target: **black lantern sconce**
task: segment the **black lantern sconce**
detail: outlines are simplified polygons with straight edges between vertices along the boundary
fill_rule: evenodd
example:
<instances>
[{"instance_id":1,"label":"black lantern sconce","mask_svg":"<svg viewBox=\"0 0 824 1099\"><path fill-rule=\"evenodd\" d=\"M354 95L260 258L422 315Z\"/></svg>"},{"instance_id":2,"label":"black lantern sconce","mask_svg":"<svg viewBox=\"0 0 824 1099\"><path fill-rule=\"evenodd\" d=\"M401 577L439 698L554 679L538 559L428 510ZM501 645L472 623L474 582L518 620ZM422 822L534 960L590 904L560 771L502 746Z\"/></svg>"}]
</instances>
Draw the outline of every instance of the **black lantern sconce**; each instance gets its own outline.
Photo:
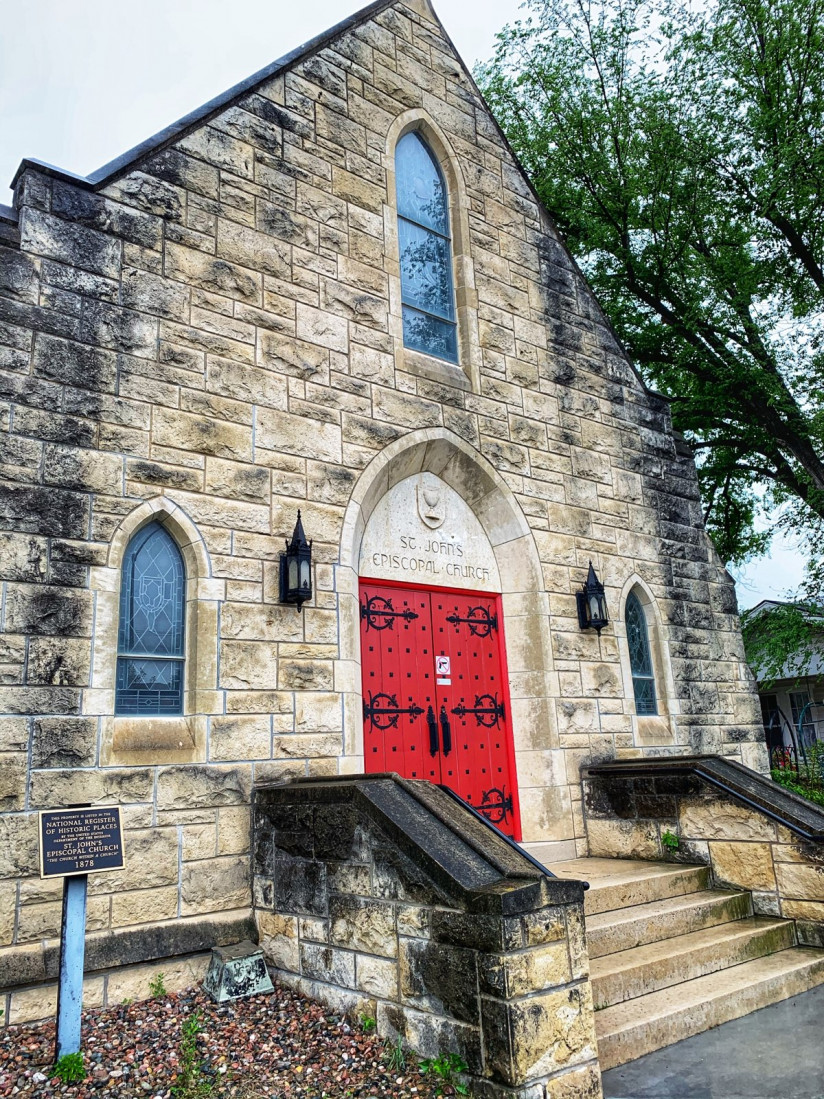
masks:
<instances>
[{"instance_id":1,"label":"black lantern sconce","mask_svg":"<svg viewBox=\"0 0 824 1099\"><path fill-rule=\"evenodd\" d=\"M609 623L604 587L598 577L590 560L587 578L581 589L576 592L576 596L579 624L582 630L595 629L600 637L601 630Z\"/></svg>"},{"instance_id":2,"label":"black lantern sconce","mask_svg":"<svg viewBox=\"0 0 824 1099\"><path fill-rule=\"evenodd\" d=\"M300 509L298 515L291 541L286 541L286 552L280 555L280 603L296 604L299 613L302 609L302 604L312 597L311 551L312 542L306 540L302 524Z\"/></svg>"}]
</instances>

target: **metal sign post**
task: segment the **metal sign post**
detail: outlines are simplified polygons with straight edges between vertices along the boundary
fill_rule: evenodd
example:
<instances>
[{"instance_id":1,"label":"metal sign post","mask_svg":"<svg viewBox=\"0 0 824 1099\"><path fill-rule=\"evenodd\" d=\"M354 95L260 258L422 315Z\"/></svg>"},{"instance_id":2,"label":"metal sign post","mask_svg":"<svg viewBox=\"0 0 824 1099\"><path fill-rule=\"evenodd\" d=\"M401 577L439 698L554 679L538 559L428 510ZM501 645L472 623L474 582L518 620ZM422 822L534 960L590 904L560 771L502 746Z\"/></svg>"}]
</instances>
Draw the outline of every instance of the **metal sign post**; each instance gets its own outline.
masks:
<instances>
[{"instance_id":1,"label":"metal sign post","mask_svg":"<svg viewBox=\"0 0 824 1099\"><path fill-rule=\"evenodd\" d=\"M120 807L82 807L40 811L40 878L60 876L64 878L57 1018L56 1061L66 1054L79 1053L84 965L88 874L109 872L125 868Z\"/></svg>"},{"instance_id":2,"label":"metal sign post","mask_svg":"<svg viewBox=\"0 0 824 1099\"><path fill-rule=\"evenodd\" d=\"M56 1061L66 1054L79 1052L85 948L86 912L88 875L82 874L64 878L59 981L57 1010Z\"/></svg>"}]
</instances>

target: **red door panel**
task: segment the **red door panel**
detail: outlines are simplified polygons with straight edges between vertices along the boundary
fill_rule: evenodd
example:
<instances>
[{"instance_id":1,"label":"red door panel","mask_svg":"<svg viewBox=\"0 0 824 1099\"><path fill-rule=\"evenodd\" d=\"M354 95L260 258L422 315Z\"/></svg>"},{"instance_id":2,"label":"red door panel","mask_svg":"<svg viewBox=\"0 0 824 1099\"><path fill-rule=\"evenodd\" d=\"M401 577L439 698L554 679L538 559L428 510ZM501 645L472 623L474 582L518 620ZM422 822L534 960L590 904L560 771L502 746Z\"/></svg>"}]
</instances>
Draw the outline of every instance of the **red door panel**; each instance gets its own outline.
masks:
<instances>
[{"instance_id":1,"label":"red door panel","mask_svg":"<svg viewBox=\"0 0 824 1099\"><path fill-rule=\"evenodd\" d=\"M395 771L405 777L441 782L439 753L431 735L431 726L437 703L434 687L434 666L432 651L430 602L428 593L364 583L361 588L361 638L362 650L365 768L367 772Z\"/></svg>"},{"instance_id":2,"label":"red door panel","mask_svg":"<svg viewBox=\"0 0 824 1099\"><path fill-rule=\"evenodd\" d=\"M445 656L449 661L449 675L438 676L436 684L441 721L447 714L450 725L452 749L442 760L442 781L509 835L515 832L514 784L511 763L511 728L508 710L508 693L504 681L501 654L500 622L497 597L436 592L432 593L433 642L436 657Z\"/></svg>"},{"instance_id":3,"label":"red door panel","mask_svg":"<svg viewBox=\"0 0 824 1099\"><path fill-rule=\"evenodd\" d=\"M520 837L518 808L499 602L495 596L422 589L362 581L360 594L363 691L365 771L395 771L407 778L423 778L449 786L506 833Z\"/></svg>"}]
</instances>

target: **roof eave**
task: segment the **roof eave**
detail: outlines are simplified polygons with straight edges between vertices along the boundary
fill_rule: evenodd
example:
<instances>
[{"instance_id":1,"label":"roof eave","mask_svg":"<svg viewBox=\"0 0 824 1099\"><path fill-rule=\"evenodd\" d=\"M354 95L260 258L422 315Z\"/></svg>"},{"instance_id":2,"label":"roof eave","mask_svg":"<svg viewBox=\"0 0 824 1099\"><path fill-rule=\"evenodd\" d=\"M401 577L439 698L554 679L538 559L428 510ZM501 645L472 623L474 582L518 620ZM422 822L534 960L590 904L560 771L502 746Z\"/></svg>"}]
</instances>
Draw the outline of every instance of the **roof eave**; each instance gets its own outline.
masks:
<instances>
[{"instance_id":1,"label":"roof eave","mask_svg":"<svg viewBox=\"0 0 824 1099\"><path fill-rule=\"evenodd\" d=\"M296 63L323 49L338 36L366 21L382 10L392 5L396 0L375 0L370 4L291 51L171 124L151 137L86 176L80 176L33 158L23 158L10 185L15 189L21 175L29 168L51 177L63 180L86 189L99 190L134 168L148 156L159 152L191 131L204 124L260 85Z\"/></svg>"}]
</instances>

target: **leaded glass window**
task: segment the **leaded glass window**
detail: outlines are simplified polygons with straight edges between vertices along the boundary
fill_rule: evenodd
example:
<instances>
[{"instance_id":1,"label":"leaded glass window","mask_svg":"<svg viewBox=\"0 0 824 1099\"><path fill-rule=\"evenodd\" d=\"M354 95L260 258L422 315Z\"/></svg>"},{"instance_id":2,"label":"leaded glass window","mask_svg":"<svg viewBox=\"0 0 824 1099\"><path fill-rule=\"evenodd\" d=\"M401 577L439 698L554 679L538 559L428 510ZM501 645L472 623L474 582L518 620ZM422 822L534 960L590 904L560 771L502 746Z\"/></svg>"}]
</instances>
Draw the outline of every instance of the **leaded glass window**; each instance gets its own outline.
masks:
<instances>
[{"instance_id":1,"label":"leaded glass window","mask_svg":"<svg viewBox=\"0 0 824 1099\"><path fill-rule=\"evenodd\" d=\"M161 525L155 522L141 529L128 544L122 568L116 685L115 713L121 715L173 715L183 713L185 574L182 557L173 539Z\"/></svg>"},{"instance_id":2,"label":"leaded glass window","mask_svg":"<svg viewBox=\"0 0 824 1099\"><path fill-rule=\"evenodd\" d=\"M420 135L413 131L405 135L397 144L395 161L404 342L405 346L451 362L457 362L458 357L450 234L446 187L436 159Z\"/></svg>"},{"instance_id":3,"label":"leaded glass window","mask_svg":"<svg viewBox=\"0 0 824 1099\"><path fill-rule=\"evenodd\" d=\"M637 715L654 715L658 713L654 676L646 615L640 602L634 593L630 593L626 602L626 627L634 692Z\"/></svg>"}]
</instances>

